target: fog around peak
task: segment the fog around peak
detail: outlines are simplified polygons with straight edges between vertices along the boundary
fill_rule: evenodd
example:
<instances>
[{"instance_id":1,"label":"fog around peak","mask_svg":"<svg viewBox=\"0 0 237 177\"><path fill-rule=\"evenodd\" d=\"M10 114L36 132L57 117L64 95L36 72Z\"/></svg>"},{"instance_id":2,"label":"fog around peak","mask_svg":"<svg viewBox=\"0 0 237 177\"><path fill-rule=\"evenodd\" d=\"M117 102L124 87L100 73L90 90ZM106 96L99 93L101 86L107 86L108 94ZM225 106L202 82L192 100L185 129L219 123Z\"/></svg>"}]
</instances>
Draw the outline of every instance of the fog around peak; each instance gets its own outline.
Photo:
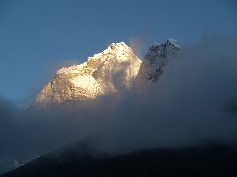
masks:
<instances>
[{"instance_id":1,"label":"fog around peak","mask_svg":"<svg viewBox=\"0 0 237 177\"><path fill-rule=\"evenodd\" d=\"M23 112L14 107L12 102L4 98L0 97L0 121L3 122L0 126L1 137L0 148L0 157L4 158L7 156L18 157L35 153L43 153L56 148L71 141L77 140L83 137L90 137L91 145L98 149L98 151L110 154L116 154L144 148L174 148L192 146L204 146L209 143L230 144L236 144L237 140L237 113L233 110L226 109L224 105L228 100L237 96L237 83L236 79L237 73L237 36L230 35L223 33L212 35L204 33L197 42L183 44L179 55L175 58L170 59L162 75L156 84L148 84L146 90L141 94L137 94L137 90L132 89L123 91L109 96L102 96L86 102L76 103L66 103L59 109L53 108L48 110L42 109L35 109Z\"/></svg>"}]
</instances>

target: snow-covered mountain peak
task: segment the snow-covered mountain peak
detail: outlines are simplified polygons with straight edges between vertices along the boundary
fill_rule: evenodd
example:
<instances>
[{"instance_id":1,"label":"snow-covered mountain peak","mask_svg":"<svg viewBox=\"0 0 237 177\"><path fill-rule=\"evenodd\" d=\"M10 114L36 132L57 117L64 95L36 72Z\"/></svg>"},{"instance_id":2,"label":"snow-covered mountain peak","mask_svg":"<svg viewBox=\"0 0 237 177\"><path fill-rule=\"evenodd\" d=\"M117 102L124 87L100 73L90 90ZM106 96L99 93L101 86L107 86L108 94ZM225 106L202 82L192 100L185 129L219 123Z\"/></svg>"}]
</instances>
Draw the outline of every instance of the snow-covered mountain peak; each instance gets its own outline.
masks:
<instances>
[{"instance_id":1,"label":"snow-covered mountain peak","mask_svg":"<svg viewBox=\"0 0 237 177\"><path fill-rule=\"evenodd\" d=\"M169 39L168 39L166 43L168 44L166 45L171 45L176 48L181 49L181 45L175 40L171 38Z\"/></svg>"},{"instance_id":2,"label":"snow-covered mountain peak","mask_svg":"<svg viewBox=\"0 0 237 177\"><path fill-rule=\"evenodd\" d=\"M107 57L111 55L115 55L118 59L125 60L129 54L129 53L133 52L131 48L127 46L124 42L119 42L121 43L113 43L106 49L103 52L95 54L94 55L93 57L88 57L88 62L96 62L93 60L103 60L103 61L107 59ZM58 70L56 74L68 74L75 73L73 74L79 73L79 70L81 70L87 66L87 62L85 62L79 65L75 65L68 67L64 67Z\"/></svg>"},{"instance_id":3,"label":"snow-covered mountain peak","mask_svg":"<svg viewBox=\"0 0 237 177\"><path fill-rule=\"evenodd\" d=\"M101 59L104 56L113 55L117 57L118 59L122 60L127 59L127 56L132 53L133 53L132 49L125 44L124 42L119 42L121 43L112 43L107 49L100 53L96 54L92 57L90 57L89 56L88 61L97 59Z\"/></svg>"},{"instance_id":4,"label":"snow-covered mountain peak","mask_svg":"<svg viewBox=\"0 0 237 177\"><path fill-rule=\"evenodd\" d=\"M69 67L65 67L57 71L55 76L45 87L36 98L33 105L47 105L58 104L66 101L73 100L85 100L95 98L100 95L109 94L118 91L118 88L124 88L129 89L134 81L140 67L141 61L134 53L131 48L127 46L123 41L119 43L113 43L106 49L102 52L94 55L93 57L89 57L87 62L79 65L74 65Z\"/></svg>"},{"instance_id":5,"label":"snow-covered mountain peak","mask_svg":"<svg viewBox=\"0 0 237 177\"><path fill-rule=\"evenodd\" d=\"M166 43L160 44L155 42L150 48L144 58L139 71L137 79L139 88L143 88L145 86L148 81L152 83L156 83L163 72L165 66L168 62L170 57L175 56L180 49L181 49L181 45L175 40L171 38L164 42Z\"/></svg>"},{"instance_id":6,"label":"snow-covered mountain peak","mask_svg":"<svg viewBox=\"0 0 237 177\"><path fill-rule=\"evenodd\" d=\"M116 50L127 50L129 48L124 42L120 42L118 43L112 43L108 48L112 49L113 51Z\"/></svg>"},{"instance_id":7,"label":"snow-covered mountain peak","mask_svg":"<svg viewBox=\"0 0 237 177\"><path fill-rule=\"evenodd\" d=\"M164 68L170 57L176 54L181 48L180 44L175 40L170 38L164 44L154 43L151 47L142 61L135 55L132 49L123 42L117 43L113 43L106 49L100 53L95 54L91 57L89 57L87 62L58 70L55 76L38 95L32 105L52 105L62 103L71 100L82 100L93 99L100 95L105 95L117 92L121 89L130 89L136 79L141 87L145 86L147 82L156 83L163 72Z\"/></svg>"},{"instance_id":8,"label":"snow-covered mountain peak","mask_svg":"<svg viewBox=\"0 0 237 177\"><path fill-rule=\"evenodd\" d=\"M161 45L160 43L154 42L151 47L155 47Z\"/></svg>"},{"instance_id":9,"label":"snow-covered mountain peak","mask_svg":"<svg viewBox=\"0 0 237 177\"><path fill-rule=\"evenodd\" d=\"M176 52L180 50L181 49L181 45L175 40L171 38L170 39L169 38L165 44L166 46L166 50L169 54L169 52Z\"/></svg>"}]
</instances>

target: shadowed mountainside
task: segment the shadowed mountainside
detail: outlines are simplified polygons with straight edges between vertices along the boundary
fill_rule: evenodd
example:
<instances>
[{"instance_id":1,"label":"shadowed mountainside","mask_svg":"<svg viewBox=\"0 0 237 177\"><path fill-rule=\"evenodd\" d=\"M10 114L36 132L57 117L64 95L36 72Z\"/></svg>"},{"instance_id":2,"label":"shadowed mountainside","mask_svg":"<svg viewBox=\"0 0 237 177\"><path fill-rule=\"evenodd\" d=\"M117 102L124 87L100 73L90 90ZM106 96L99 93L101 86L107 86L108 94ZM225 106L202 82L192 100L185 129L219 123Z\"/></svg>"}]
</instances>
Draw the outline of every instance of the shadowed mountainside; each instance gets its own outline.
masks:
<instances>
[{"instance_id":1,"label":"shadowed mountainside","mask_svg":"<svg viewBox=\"0 0 237 177\"><path fill-rule=\"evenodd\" d=\"M89 142L81 141L77 141L57 150L40 157L29 163L3 175L4 177L17 176L23 176L28 177L32 176L36 177L47 176L69 176L71 177L80 175L81 176L237 176L237 153L236 149L231 147L218 145L211 145L204 148L191 148L169 149L150 149L132 152L121 155L114 156L112 157L105 154L98 154L89 144Z\"/></svg>"}]
</instances>

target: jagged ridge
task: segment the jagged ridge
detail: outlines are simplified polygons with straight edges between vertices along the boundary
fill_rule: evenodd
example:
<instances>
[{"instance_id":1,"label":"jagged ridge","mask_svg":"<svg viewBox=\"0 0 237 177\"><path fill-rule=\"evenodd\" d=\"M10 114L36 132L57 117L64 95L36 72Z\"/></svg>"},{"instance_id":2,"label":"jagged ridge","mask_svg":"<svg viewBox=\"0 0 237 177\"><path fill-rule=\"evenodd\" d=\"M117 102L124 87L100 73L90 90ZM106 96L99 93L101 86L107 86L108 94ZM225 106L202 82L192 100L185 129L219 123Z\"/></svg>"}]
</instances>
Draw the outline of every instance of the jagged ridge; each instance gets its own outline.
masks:
<instances>
[{"instance_id":1,"label":"jagged ridge","mask_svg":"<svg viewBox=\"0 0 237 177\"><path fill-rule=\"evenodd\" d=\"M139 88L143 88L147 83L147 82L156 83L159 79L159 77L163 74L165 65L168 63L170 57L174 57L181 48L181 45L175 40L171 38L170 38L163 44L159 44L155 42L150 48L144 58L139 71L137 78L137 83Z\"/></svg>"},{"instance_id":2,"label":"jagged ridge","mask_svg":"<svg viewBox=\"0 0 237 177\"><path fill-rule=\"evenodd\" d=\"M140 67L141 61L133 52L131 48L127 46L123 41L119 43L112 43L107 49L100 53L88 58L88 61L80 65L76 65L58 70L55 76L45 87L39 94L34 101L33 106L44 106L56 104L71 100L83 100L92 99L100 95L109 94L117 91L120 87L129 89L134 81Z\"/></svg>"},{"instance_id":3,"label":"jagged ridge","mask_svg":"<svg viewBox=\"0 0 237 177\"><path fill-rule=\"evenodd\" d=\"M123 42L117 43L112 43L107 49L100 53L96 54L92 57L89 57L87 62L58 70L55 76L38 95L34 101L33 106L48 106L65 102L71 100L86 100L95 98L100 95L110 94L118 91L122 88L130 89L136 78L136 85L140 88L144 87L149 82L156 83L163 72L165 66L169 59L170 55L174 56L181 48L180 44L175 40L170 38L166 43L162 44L154 43L150 48L142 62L134 53L132 49Z\"/></svg>"}]
</instances>

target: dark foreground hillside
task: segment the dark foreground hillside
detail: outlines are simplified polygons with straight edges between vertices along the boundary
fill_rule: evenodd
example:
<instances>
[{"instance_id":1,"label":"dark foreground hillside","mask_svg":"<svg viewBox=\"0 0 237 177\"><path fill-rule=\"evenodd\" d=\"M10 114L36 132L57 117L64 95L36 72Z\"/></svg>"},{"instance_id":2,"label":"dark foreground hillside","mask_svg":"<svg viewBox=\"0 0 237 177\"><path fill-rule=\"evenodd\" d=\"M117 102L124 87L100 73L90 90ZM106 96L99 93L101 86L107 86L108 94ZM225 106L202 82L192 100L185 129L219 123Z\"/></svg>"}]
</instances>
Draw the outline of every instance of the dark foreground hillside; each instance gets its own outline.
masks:
<instances>
[{"instance_id":1,"label":"dark foreground hillside","mask_svg":"<svg viewBox=\"0 0 237 177\"><path fill-rule=\"evenodd\" d=\"M93 157L89 154L86 146L81 146L80 148L81 152L75 151L75 146L65 150L59 150L41 157L21 167L3 175L4 177L17 176L47 177L71 176L69 177L80 176L104 177L111 176L177 176L221 176L237 176L237 153L236 149L225 146L221 146L210 146L204 149L196 148L191 148L171 150L155 149L139 151L113 157L103 156L99 158ZM89 151L92 152L91 148ZM56 157L59 153L60 155Z\"/></svg>"}]
</instances>

